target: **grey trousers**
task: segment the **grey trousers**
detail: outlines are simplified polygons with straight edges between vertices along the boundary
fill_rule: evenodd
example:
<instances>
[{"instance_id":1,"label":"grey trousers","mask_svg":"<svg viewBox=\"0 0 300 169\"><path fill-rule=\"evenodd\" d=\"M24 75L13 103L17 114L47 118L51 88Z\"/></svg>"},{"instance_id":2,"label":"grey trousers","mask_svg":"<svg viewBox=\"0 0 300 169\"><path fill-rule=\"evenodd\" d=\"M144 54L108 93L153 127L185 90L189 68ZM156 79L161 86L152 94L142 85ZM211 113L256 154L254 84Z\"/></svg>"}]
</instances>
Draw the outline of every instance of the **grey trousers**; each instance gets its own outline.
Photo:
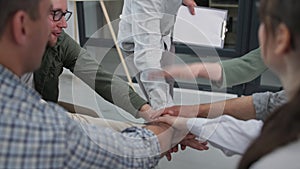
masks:
<instances>
[{"instance_id":1,"label":"grey trousers","mask_svg":"<svg viewBox=\"0 0 300 169\"><path fill-rule=\"evenodd\" d=\"M135 77L143 93L154 110L157 110L162 108L169 107L174 105L173 101L174 79L166 79L162 77L152 77L148 78L150 73L154 71L162 71L163 67L171 65L174 63L175 55L174 56L175 51L175 47L172 45L170 51L164 51L160 62L162 67L161 69L157 70L151 69L143 71L138 71L134 63L134 52L123 51L128 68L131 76Z\"/></svg>"}]
</instances>

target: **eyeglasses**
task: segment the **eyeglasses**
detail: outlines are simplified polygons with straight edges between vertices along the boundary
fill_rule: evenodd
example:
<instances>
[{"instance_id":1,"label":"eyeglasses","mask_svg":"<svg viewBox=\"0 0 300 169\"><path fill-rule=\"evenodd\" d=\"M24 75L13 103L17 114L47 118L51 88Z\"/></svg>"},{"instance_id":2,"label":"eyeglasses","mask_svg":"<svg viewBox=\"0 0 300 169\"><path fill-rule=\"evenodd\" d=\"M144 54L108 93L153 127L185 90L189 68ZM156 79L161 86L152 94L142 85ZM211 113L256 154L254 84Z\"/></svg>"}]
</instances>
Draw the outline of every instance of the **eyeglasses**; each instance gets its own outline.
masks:
<instances>
[{"instance_id":1,"label":"eyeglasses","mask_svg":"<svg viewBox=\"0 0 300 169\"><path fill-rule=\"evenodd\" d=\"M64 15L66 21L68 21L72 15L72 12L67 10L68 11L64 12L61 10L53 10L52 9L51 14L53 17L53 21L60 21Z\"/></svg>"}]
</instances>

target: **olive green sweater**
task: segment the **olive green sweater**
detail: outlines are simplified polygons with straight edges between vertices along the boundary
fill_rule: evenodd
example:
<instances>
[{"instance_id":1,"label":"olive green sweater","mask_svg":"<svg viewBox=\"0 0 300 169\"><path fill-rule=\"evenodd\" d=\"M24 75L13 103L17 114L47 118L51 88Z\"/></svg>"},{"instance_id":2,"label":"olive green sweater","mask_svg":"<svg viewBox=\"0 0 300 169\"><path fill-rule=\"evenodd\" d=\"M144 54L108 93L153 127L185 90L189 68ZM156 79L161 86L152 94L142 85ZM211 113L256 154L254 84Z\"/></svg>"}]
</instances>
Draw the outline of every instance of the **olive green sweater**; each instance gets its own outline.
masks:
<instances>
[{"instance_id":1,"label":"olive green sweater","mask_svg":"<svg viewBox=\"0 0 300 169\"><path fill-rule=\"evenodd\" d=\"M137 113L141 106L148 103L136 93L133 90L126 82L114 75L103 70L103 69L97 60L87 53L87 51L79 46L70 36L63 32L61 36L58 39L56 46L52 47L47 47L42 60L41 66L38 70L34 72L34 82L36 90L42 95L43 99L50 101L57 102L59 90L58 86L59 82L59 77L64 68L68 69L85 82L100 95L110 102L115 104L130 113L137 118Z\"/></svg>"},{"instance_id":2,"label":"olive green sweater","mask_svg":"<svg viewBox=\"0 0 300 169\"><path fill-rule=\"evenodd\" d=\"M263 62L262 58L261 57L260 50L259 48L252 51L241 57L220 62L223 68L222 78L222 82L215 83L220 87L228 87L243 83L248 82L254 79L260 75L267 70L267 68Z\"/></svg>"}]
</instances>

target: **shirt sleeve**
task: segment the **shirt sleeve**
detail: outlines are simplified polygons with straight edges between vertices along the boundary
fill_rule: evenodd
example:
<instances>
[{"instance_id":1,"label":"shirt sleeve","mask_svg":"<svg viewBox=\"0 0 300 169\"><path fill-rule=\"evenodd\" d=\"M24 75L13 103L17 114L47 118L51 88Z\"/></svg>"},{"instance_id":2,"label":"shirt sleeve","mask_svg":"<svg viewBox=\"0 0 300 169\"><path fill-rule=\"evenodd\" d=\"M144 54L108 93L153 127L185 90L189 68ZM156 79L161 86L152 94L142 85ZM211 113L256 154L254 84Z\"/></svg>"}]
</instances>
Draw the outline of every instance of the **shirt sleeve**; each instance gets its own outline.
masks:
<instances>
[{"instance_id":1,"label":"shirt sleeve","mask_svg":"<svg viewBox=\"0 0 300 169\"><path fill-rule=\"evenodd\" d=\"M256 118L260 120L264 120L273 112L279 107L286 103L287 102L287 98L285 93L284 91L280 91L275 93L272 92L256 93L252 95L253 99L253 103L255 108L256 114Z\"/></svg>"},{"instance_id":2,"label":"shirt sleeve","mask_svg":"<svg viewBox=\"0 0 300 169\"><path fill-rule=\"evenodd\" d=\"M220 63L222 67L223 72L222 73L222 81L213 81L212 83L218 87L228 87L248 82L254 79L260 75L267 70L267 68L263 62L262 57L261 59L260 49L258 48L248 53L241 57L233 59L222 61Z\"/></svg>"},{"instance_id":3,"label":"shirt sleeve","mask_svg":"<svg viewBox=\"0 0 300 169\"><path fill-rule=\"evenodd\" d=\"M84 124L79 124L70 128L69 137L67 145L71 158L64 163L70 168L105 168L109 169L124 168L153 168L157 165L160 158L160 149L157 137L150 131L146 129L136 127L128 128L121 133L109 128L101 128ZM81 125L81 127L77 128Z\"/></svg>"},{"instance_id":4,"label":"shirt sleeve","mask_svg":"<svg viewBox=\"0 0 300 169\"><path fill-rule=\"evenodd\" d=\"M64 30L59 38L59 40L57 43L58 49L57 47L58 52L61 57L61 60L63 64L63 66L73 72L77 59L81 50L81 48L79 44L66 33L65 34Z\"/></svg>"},{"instance_id":5,"label":"shirt sleeve","mask_svg":"<svg viewBox=\"0 0 300 169\"><path fill-rule=\"evenodd\" d=\"M230 116L225 115L214 119L194 118L188 120L187 125L191 132L197 136L201 139L206 140L212 145L217 148L223 151L223 153L229 156L236 154L242 155L246 150L252 141L258 136L263 125L262 121L255 120L251 120L245 121L236 119Z\"/></svg>"},{"instance_id":6,"label":"shirt sleeve","mask_svg":"<svg viewBox=\"0 0 300 169\"><path fill-rule=\"evenodd\" d=\"M101 62L94 57L89 54L86 50L82 48L70 37L65 33L63 33L60 44L60 49L63 53L63 61L64 67L69 69L78 77L86 83L93 89L101 96L108 101L118 106L126 111L130 113L135 117L137 117L138 111L142 106L147 103L147 102L136 93L134 91L126 82L114 75L104 70L101 65Z\"/></svg>"}]
</instances>

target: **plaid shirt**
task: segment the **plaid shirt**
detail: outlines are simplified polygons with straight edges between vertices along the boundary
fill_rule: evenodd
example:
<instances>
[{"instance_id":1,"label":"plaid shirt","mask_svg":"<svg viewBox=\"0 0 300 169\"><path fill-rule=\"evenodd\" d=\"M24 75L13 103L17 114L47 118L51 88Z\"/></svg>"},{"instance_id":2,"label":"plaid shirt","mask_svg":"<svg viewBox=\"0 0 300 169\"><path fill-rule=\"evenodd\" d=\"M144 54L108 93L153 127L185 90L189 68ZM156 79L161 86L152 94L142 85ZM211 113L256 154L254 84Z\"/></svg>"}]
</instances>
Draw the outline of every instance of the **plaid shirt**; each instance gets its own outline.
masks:
<instances>
[{"instance_id":1,"label":"plaid shirt","mask_svg":"<svg viewBox=\"0 0 300 169\"><path fill-rule=\"evenodd\" d=\"M151 131L144 129L135 127L126 129L121 133L108 128L101 128L93 126L80 124L68 118L64 109L52 103L47 103L43 101L37 92L22 84L19 78L0 64L0 168L61 168L111 168L115 169L124 168L152 168L158 163L160 151L159 144L157 138Z\"/></svg>"}]
</instances>

